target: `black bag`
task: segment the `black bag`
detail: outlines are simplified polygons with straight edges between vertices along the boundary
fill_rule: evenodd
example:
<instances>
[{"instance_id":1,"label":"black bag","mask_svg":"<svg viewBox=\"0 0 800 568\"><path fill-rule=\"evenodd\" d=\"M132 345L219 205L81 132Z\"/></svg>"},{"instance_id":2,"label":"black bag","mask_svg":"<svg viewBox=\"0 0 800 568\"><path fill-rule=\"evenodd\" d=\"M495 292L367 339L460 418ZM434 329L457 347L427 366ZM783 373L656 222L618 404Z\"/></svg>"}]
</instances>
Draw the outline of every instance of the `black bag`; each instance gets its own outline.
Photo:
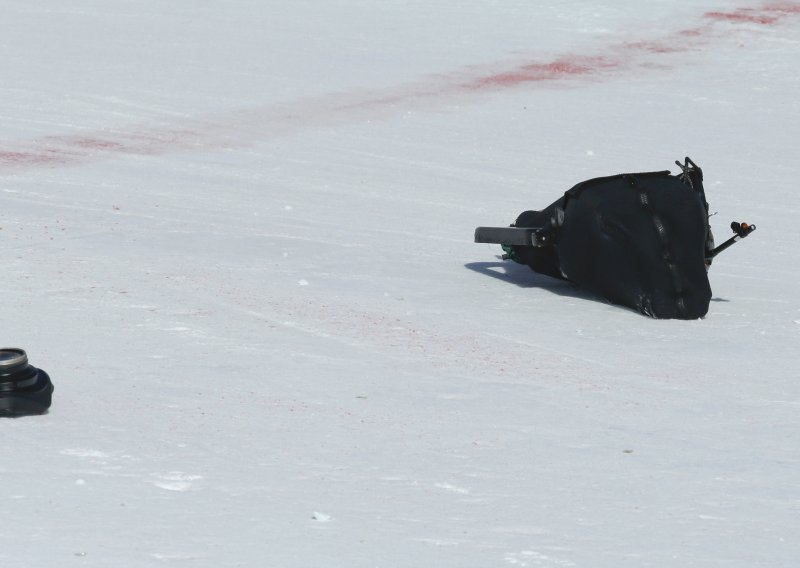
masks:
<instances>
[{"instance_id":1,"label":"black bag","mask_svg":"<svg viewBox=\"0 0 800 568\"><path fill-rule=\"evenodd\" d=\"M498 242L503 244L508 258L527 265L539 273L565 279L598 293L611 302L627 306L654 318L696 319L707 314L712 293L707 274L714 247L708 219L709 215L702 182L702 171L687 158L681 174L673 176L668 171L624 174L584 181L570 189L558 200L542 211L524 211L509 229L477 228L475 242ZM515 231L513 238L498 238L492 231ZM483 229L485 238L478 236Z\"/></svg>"}]
</instances>

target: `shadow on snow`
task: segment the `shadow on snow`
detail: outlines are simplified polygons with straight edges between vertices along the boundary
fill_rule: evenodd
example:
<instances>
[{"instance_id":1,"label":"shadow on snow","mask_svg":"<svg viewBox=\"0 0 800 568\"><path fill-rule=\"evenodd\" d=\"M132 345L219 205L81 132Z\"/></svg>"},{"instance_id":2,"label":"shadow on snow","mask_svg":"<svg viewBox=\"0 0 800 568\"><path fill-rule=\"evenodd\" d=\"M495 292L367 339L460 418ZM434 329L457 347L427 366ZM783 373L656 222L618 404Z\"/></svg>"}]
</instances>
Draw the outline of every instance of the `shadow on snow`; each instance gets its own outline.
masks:
<instances>
[{"instance_id":1,"label":"shadow on snow","mask_svg":"<svg viewBox=\"0 0 800 568\"><path fill-rule=\"evenodd\" d=\"M580 288L573 283L537 273L527 266L510 261L503 261L498 256L498 261L490 262L475 262L464 264L465 268L484 275L524 288L539 288L560 296L599 302L610 305L608 301L598 295Z\"/></svg>"}]
</instances>

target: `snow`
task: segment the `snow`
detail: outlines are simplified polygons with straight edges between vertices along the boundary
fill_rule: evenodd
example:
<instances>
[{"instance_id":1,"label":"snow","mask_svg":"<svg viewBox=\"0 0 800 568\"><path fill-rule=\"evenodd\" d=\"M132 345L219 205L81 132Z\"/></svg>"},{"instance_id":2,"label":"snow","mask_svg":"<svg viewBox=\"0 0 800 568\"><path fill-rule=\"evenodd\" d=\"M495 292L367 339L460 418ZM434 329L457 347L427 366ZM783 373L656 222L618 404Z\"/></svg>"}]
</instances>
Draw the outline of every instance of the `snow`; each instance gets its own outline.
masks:
<instances>
[{"instance_id":1,"label":"snow","mask_svg":"<svg viewBox=\"0 0 800 568\"><path fill-rule=\"evenodd\" d=\"M800 3L704 1L451 2L391 1L204 2L8 0L0 24L0 148L1 238L5 259L3 343L26 349L33 364L48 371L57 389L48 415L0 420L6 452L0 466L6 527L0 540L6 566L578 567L790 567L800 562L799 395L798 205ZM707 318L689 322L652 320L498 258L499 246L472 244L474 226L508 224L524 209L544 207L579 180L622 172L666 169L687 154L704 168L717 241L725 240L731 219L756 223L759 231L715 260L710 277L714 296Z\"/></svg>"}]
</instances>

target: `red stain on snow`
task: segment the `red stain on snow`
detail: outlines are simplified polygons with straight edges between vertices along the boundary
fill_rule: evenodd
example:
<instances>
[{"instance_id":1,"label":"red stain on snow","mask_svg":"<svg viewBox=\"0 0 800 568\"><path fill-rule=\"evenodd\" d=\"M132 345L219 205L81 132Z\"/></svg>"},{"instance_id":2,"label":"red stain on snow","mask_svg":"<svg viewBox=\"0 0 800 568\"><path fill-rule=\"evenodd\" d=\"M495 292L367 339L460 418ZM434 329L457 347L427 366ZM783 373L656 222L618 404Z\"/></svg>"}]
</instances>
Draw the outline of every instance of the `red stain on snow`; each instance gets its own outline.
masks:
<instances>
[{"instance_id":1,"label":"red stain on snow","mask_svg":"<svg viewBox=\"0 0 800 568\"><path fill-rule=\"evenodd\" d=\"M765 5L763 9L767 12L778 13L784 15L796 15L800 14L800 4L795 3L791 2L785 3L770 3Z\"/></svg>"},{"instance_id":2,"label":"red stain on snow","mask_svg":"<svg viewBox=\"0 0 800 568\"><path fill-rule=\"evenodd\" d=\"M690 28L678 31L677 35L687 37L698 37L703 35L707 32L707 28L703 27L697 27L693 28Z\"/></svg>"},{"instance_id":3,"label":"red stain on snow","mask_svg":"<svg viewBox=\"0 0 800 568\"><path fill-rule=\"evenodd\" d=\"M743 22L760 24L765 25L773 24L779 20L779 16L772 16L749 9L740 9L733 12L709 12L705 14L706 18L717 20L735 22Z\"/></svg>"},{"instance_id":4,"label":"red stain on snow","mask_svg":"<svg viewBox=\"0 0 800 568\"><path fill-rule=\"evenodd\" d=\"M6 165L13 166L54 166L66 164L70 162L57 152L37 151L32 150L30 151L0 151L0 166Z\"/></svg>"},{"instance_id":5,"label":"red stain on snow","mask_svg":"<svg viewBox=\"0 0 800 568\"><path fill-rule=\"evenodd\" d=\"M750 23L762 25L771 25L776 23L786 16L800 14L800 5L793 3L787 2L785 3L769 3L757 8L741 8L731 11L715 11L704 14L705 18L718 21L725 21L735 23Z\"/></svg>"},{"instance_id":6,"label":"red stain on snow","mask_svg":"<svg viewBox=\"0 0 800 568\"><path fill-rule=\"evenodd\" d=\"M565 54L546 62L498 63L491 66L472 67L387 89L365 90L342 94L334 94L191 120L170 127L148 126L78 135L49 136L14 144L0 144L0 173L37 168L59 167L103 160L122 155L151 156L182 152L210 151L245 146L261 139L285 136L307 129L320 128L392 116L409 108L432 108L483 92L490 93L533 85L560 87L603 81L636 71L667 70L678 65L673 55L707 48L712 42L743 29L774 25L789 17L800 15L800 2L771 2L755 7L744 7L729 11L705 12L697 25L677 30L660 37L607 45L599 48L592 54Z\"/></svg>"},{"instance_id":7,"label":"red stain on snow","mask_svg":"<svg viewBox=\"0 0 800 568\"><path fill-rule=\"evenodd\" d=\"M124 151L125 147L123 144L109 140L95 137L76 137L72 139L72 144L79 147L93 150L112 151Z\"/></svg>"},{"instance_id":8,"label":"red stain on snow","mask_svg":"<svg viewBox=\"0 0 800 568\"><path fill-rule=\"evenodd\" d=\"M624 44L625 48L635 51L639 51L660 54L666 54L684 51L685 49L673 42L657 41L639 41L635 42L628 42Z\"/></svg>"},{"instance_id":9,"label":"red stain on snow","mask_svg":"<svg viewBox=\"0 0 800 568\"><path fill-rule=\"evenodd\" d=\"M591 75L600 71L617 67L618 63L603 57L577 57L561 58L553 62L541 64L537 63L521 65L511 70L477 77L466 82L462 86L468 90L473 90L489 88L507 88L533 82L550 82Z\"/></svg>"}]
</instances>

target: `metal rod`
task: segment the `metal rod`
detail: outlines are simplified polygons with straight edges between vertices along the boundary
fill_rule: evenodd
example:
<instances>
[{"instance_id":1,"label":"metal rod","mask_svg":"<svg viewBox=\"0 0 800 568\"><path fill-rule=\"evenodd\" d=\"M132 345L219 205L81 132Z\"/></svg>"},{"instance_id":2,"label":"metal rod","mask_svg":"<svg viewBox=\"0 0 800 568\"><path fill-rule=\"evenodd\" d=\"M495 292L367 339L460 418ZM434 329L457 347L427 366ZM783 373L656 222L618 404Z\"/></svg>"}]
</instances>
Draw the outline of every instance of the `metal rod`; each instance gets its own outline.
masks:
<instances>
[{"instance_id":1,"label":"metal rod","mask_svg":"<svg viewBox=\"0 0 800 568\"><path fill-rule=\"evenodd\" d=\"M715 248L706 255L706 259L709 260L713 258L740 240L746 237L751 233L756 230L756 226L746 223L731 222L731 228L736 234L720 245Z\"/></svg>"}]
</instances>

